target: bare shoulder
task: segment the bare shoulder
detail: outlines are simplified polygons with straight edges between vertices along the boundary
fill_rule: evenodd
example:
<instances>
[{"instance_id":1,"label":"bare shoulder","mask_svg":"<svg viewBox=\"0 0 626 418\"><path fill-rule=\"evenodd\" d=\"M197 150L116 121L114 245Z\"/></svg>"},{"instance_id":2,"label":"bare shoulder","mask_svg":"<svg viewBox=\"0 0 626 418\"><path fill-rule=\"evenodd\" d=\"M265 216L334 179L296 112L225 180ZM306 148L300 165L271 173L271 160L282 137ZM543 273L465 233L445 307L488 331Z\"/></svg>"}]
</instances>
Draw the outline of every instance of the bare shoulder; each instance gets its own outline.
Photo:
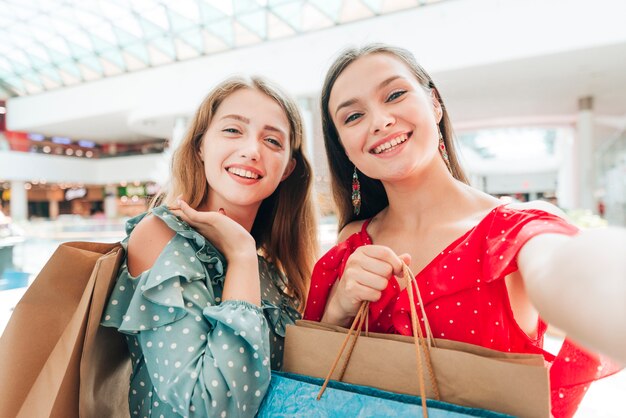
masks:
<instances>
[{"instance_id":1,"label":"bare shoulder","mask_svg":"<svg viewBox=\"0 0 626 418\"><path fill-rule=\"evenodd\" d=\"M355 233L359 232L362 228L363 224L366 220L360 220L351 222L347 225L339 232L337 240L338 243L345 241L349 237Z\"/></svg>"},{"instance_id":2,"label":"bare shoulder","mask_svg":"<svg viewBox=\"0 0 626 418\"><path fill-rule=\"evenodd\" d=\"M521 210L530 210L528 209L540 210L554 215L567 220L567 216L561 209L554 205L548 202L539 200L534 201L514 203L507 205L507 208Z\"/></svg>"},{"instance_id":3,"label":"bare shoulder","mask_svg":"<svg viewBox=\"0 0 626 418\"><path fill-rule=\"evenodd\" d=\"M129 238L127 251L128 253L128 268L131 275L136 276L151 268L167 244L175 234L165 223L155 216L151 215L146 215L137 225L132 232Z\"/></svg>"}]
</instances>

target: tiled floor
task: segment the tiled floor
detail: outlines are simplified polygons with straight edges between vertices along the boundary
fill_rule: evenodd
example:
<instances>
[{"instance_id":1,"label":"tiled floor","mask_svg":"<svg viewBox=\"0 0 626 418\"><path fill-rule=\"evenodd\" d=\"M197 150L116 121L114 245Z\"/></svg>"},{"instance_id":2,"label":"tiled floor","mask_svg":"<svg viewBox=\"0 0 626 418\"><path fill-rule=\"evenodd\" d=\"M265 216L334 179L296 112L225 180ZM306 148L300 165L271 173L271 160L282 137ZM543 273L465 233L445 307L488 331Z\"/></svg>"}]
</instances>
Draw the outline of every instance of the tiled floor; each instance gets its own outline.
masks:
<instances>
[{"instance_id":1,"label":"tiled floor","mask_svg":"<svg viewBox=\"0 0 626 418\"><path fill-rule=\"evenodd\" d=\"M71 227L46 223L37 225L27 232L31 237L14 249L13 260L16 269L31 273L32 280L61 242L73 240L112 242L119 241L124 235L122 223L90 222L77 225L73 222ZM615 375L593 384L588 392L575 417L580 418L622 418L626 416L622 402L626 392L626 370ZM3 331L15 306L27 288L20 288L0 291L0 333ZM321 245L323 252L331 246L337 234L331 222L326 222L320 227ZM549 336L546 341L546 349L552 352L558 350L559 340Z\"/></svg>"}]
</instances>

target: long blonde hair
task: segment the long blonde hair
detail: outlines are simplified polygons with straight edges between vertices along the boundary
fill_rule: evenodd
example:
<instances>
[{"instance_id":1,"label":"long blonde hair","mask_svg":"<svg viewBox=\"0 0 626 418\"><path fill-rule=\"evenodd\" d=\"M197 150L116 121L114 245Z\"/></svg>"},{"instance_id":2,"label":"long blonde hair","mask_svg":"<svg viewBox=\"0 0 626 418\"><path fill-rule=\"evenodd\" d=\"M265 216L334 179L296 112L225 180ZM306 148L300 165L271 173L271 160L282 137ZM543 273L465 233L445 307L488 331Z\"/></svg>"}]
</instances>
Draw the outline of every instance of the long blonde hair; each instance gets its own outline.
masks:
<instances>
[{"instance_id":1,"label":"long blonde hair","mask_svg":"<svg viewBox=\"0 0 626 418\"><path fill-rule=\"evenodd\" d=\"M203 138L220 104L231 94L241 89L256 89L275 101L285 111L290 127L291 156L296 162L294 170L260 206L251 231L258 248L268 260L272 261L286 276L288 293L297 298L301 311L305 305L311 271L317 255L317 225L312 196L312 170L304 152L304 129L301 115L294 101L278 88L262 78L254 77L247 79L237 77L225 80L212 90L204 100L197 111L184 138L173 154L172 165L172 176L170 186L160 201L166 204L173 204L178 196L182 195L192 208L197 208L207 200L209 188L200 154Z\"/></svg>"}]
</instances>

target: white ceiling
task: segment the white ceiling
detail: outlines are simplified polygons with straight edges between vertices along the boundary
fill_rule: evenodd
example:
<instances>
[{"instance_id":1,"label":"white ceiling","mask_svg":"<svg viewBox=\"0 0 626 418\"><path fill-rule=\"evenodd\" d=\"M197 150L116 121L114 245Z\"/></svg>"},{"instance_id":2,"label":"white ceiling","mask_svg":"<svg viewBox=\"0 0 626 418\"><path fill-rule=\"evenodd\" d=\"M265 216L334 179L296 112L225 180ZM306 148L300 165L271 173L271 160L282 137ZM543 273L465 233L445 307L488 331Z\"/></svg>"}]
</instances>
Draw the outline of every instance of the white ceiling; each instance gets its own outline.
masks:
<instances>
[{"instance_id":1,"label":"white ceiling","mask_svg":"<svg viewBox=\"0 0 626 418\"><path fill-rule=\"evenodd\" d=\"M579 98L589 96L594 97L594 110L600 125L614 124L615 129L620 124L626 128L626 43L616 45L568 52L507 62L434 73L433 77L443 96L457 130L503 125L566 124L575 122ZM51 134L61 134L76 138L89 138L99 140L117 140L123 142L141 141L151 137L169 138L176 118L186 113L180 110L178 113L167 113L142 119L129 112L106 114L40 127L39 132ZM145 136L136 132L145 132Z\"/></svg>"},{"instance_id":2,"label":"white ceiling","mask_svg":"<svg viewBox=\"0 0 626 418\"><path fill-rule=\"evenodd\" d=\"M294 95L301 97L315 97L334 54L346 45L378 41L410 49L432 75L441 90L457 130L479 127L539 124L573 124L576 119L578 98L593 96L596 120L607 135L626 126L626 27L623 23L626 2L610 0L554 0L539 2L504 2L497 0L456 0L369 19L320 31L265 43L192 60L132 73L32 96L11 99L8 103L8 128L99 141L138 142L150 137L170 138L176 117L191 114L203 96L215 82L234 72L265 75L279 82Z\"/></svg>"},{"instance_id":3,"label":"white ceiling","mask_svg":"<svg viewBox=\"0 0 626 418\"><path fill-rule=\"evenodd\" d=\"M578 50L488 65L479 66L435 74L435 81L440 85L452 116L458 122L474 122L497 123L497 119L528 121L565 121L576 116L579 98L590 96L594 98L594 112L605 121L626 118L626 43Z\"/></svg>"}]
</instances>

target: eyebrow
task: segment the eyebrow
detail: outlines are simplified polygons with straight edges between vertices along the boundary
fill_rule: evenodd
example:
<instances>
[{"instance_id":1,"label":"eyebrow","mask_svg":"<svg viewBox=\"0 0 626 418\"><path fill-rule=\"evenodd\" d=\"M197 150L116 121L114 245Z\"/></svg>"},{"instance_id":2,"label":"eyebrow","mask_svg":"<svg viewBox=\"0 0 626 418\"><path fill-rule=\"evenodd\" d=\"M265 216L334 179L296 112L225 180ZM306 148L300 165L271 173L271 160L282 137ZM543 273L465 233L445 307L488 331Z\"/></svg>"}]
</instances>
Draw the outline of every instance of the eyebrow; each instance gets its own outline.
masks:
<instances>
[{"instance_id":1,"label":"eyebrow","mask_svg":"<svg viewBox=\"0 0 626 418\"><path fill-rule=\"evenodd\" d=\"M250 124L250 119L240 115L234 114L230 114L223 116L222 119L233 119L242 122L246 124ZM283 130L271 125L264 125L263 129L266 130L276 132L281 134L286 137L286 133Z\"/></svg>"},{"instance_id":2,"label":"eyebrow","mask_svg":"<svg viewBox=\"0 0 626 418\"><path fill-rule=\"evenodd\" d=\"M240 115L233 114L230 114L223 116L222 119L232 119L248 124L250 123L250 119L244 117Z\"/></svg>"},{"instance_id":3,"label":"eyebrow","mask_svg":"<svg viewBox=\"0 0 626 418\"><path fill-rule=\"evenodd\" d=\"M385 87L397 79L401 78L405 78L399 75L395 75L388 78L383 81L378 85L377 90L378 90ZM350 106L358 102L358 99L354 98L352 98L341 103L337 108L335 112L335 117L337 114L342 108Z\"/></svg>"}]
</instances>

